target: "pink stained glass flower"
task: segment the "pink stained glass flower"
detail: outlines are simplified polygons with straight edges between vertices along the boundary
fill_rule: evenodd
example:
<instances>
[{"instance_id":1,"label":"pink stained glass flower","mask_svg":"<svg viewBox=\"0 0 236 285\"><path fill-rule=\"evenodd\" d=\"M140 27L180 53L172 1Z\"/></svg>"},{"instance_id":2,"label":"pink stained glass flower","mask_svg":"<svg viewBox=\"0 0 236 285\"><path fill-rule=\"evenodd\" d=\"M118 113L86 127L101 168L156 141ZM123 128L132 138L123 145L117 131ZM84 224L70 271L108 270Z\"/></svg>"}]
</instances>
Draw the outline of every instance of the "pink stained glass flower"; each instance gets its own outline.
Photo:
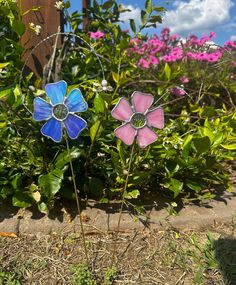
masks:
<instances>
[{"instance_id":1,"label":"pink stained glass flower","mask_svg":"<svg viewBox=\"0 0 236 285\"><path fill-rule=\"evenodd\" d=\"M132 105L124 98L121 98L117 104L111 112L112 117L120 121L125 122L121 126L115 129L115 136L122 140L126 145L132 145L137 136L137 142L140 148L144 148L156 141L158 136L152 129L152 127L160 129L164 128L164 113L163 108L159 107L152 109L150 108L154 101L154 97L150 94L143 93L138 91L136 91L131 95Z\"/></svg>"}]
</instances>

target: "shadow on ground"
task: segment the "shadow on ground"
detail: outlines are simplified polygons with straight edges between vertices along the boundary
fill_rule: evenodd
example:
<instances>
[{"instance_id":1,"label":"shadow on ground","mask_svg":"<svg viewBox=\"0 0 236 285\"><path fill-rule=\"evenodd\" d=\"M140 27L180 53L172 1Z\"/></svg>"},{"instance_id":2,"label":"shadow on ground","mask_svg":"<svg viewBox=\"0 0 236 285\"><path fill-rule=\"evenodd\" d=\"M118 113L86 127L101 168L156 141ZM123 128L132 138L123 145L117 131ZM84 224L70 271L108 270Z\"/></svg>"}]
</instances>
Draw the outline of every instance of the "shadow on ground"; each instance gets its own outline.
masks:
<instances>
[{"instance_id":1,"label":"shadow on ground","mask_svg":"<svg viewBox=\"0 0 236 285\"><path fill-rule=\"evenodd\" d=\"M213 247L215 252L215 257L218 263L221 270L222 275L224 276L225 284L228 285L235 285L236 283L236 240L235 238L227 237L220 237L219 239L214 241L213 243Z\"/></svg>"},{"instance_id":2,"label":"shadow on ground","mask_svg":"<svg viewBox=\"0 0 236 285\"><path fill-rule=\"evenodd\" d=\"M163 209L168 209L168 208L173 200L170 196L165 195L165 193L161 193L161 189L152 189L152 191L142 190L139 198L134 200L129 200L125 206L124 204L123 212L133 216L139 216L139 220L147 227L149 222L148 217L152 211L159 211ZM71 221L75 219L78 213L75 201L59 199L54 199L53 204L49 205L49 212L47 215L48 219L64 222L65 216L65 212ZM108 215L120 212L120 201L112 201L108 203L101 203L97 200L89 200L81 199L81 210L88 208L92 208L102 210ZM11 201L0 201L0 222L5 219L9 219L17 215L21 218L21 215L18 208L11 205ZM236 197L236 189L232 192L227 192L223 186L218 186L214 189L215 197L213 201L227 205L227 201L228 201ZM27 209L32 213L31 219L39 220L45 216L45 214L39 212L37 206L35 206ZM205 208L212 208L212 204L207 201L194 201L190 203ZM174 209L177 214L186 206L179 197L175 202L177 203L177 207ZM144 219L142 222L142 215Z\"/></svg>"}]
</instances>

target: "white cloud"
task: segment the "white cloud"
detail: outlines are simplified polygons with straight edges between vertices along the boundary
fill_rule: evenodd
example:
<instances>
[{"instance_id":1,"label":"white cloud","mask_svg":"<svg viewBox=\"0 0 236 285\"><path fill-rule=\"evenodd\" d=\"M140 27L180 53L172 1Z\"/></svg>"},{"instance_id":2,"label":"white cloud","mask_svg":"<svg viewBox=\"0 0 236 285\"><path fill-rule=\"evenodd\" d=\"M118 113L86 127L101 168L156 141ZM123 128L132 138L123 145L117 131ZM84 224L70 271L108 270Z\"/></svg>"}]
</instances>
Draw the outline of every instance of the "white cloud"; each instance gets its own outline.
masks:
<instances>
[{"instance_id":1,"label":"white cloud","mask_svg":"<svg viewBox=\"0 0 236 285\"><path fill-rule=\"evenodd\" d=\"M236 35L232 35L230 38L231 41L236 41Z\"/></svg>"},{"instance_id":2,"label":"white cloud","mask_svg":"<svg viewBox=\"0 0 236 285\"><path fill-rule=\"evenodd\" d=\"M230 20L230 8L234 5L232 0L191 0L187 2L176 0L174 3L175 10L167 11L164 20L164 25L170 28L172 32L178 33L201 32L213 30L224 23L228 20Z\"/></svg>"},{"instance_id":3,"label":"white cloud","mask_svg":"<svg viewBox=\"0 0 236 285\"><path fill-rule=\"evenodd\" d=\"M235 30L236 26L236 19L230 19L232 20L228 23L224 25L224 29L228 31L230 31Z\"/></svg>"},{"instance_id":4,"label":"white cloud","mask_svg":"<svg viewBox=\"0 0 236 285\"><path fill-rule=\"evenodd\" d=\"M124 9L128 9L132 11L128 12L125 12L120 14L120 20L124 22L122 25L124 28L128 28L130 27L129 22L130 19L134 19L135 21L136 27L141 24L140 15L141 11L140 8L132 6L133 5L124 5Z\"/></svg>"}]
</instances>

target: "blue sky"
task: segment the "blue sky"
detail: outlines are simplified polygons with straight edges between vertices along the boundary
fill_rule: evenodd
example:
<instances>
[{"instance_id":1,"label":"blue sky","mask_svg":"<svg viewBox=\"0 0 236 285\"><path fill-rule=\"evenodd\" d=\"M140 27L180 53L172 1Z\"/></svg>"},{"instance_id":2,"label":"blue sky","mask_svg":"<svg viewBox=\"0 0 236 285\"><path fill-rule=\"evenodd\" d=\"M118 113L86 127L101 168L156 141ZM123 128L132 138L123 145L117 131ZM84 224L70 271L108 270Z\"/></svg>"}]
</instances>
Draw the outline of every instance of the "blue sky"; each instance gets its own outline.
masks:
<instances>
[{"instance_id":1,"label":"blue sky","mask_svg":"<svg viewBox=\"0 0 236 285\"><path fill-rule=\"evenodd\" d=\"M174 33L180 34L180 36L184 37L190 34L195 34L199 36L207 34L211 31L215 32L217 35L215 42L222 45L226 40L236 40L236 0L172 0L168 2L171 4L166 4L167 1L153 0L153 3L157 5L166 7L167 11L165 16L163 25L159 25L158 29L153 29L149 31L150 34L155 33L159 34L162 27L170 27L171 31ZM139 22L139 17L141 9L144 8L145 0L117 0L117 2L123 4L133 12L125 13L122 17L125 22L123 25L124 28L128 28L129 18L134 18L138 25ZM82 0L71 0L71 10L80 9L82 4Z\"/></svg>"}]
</instances>

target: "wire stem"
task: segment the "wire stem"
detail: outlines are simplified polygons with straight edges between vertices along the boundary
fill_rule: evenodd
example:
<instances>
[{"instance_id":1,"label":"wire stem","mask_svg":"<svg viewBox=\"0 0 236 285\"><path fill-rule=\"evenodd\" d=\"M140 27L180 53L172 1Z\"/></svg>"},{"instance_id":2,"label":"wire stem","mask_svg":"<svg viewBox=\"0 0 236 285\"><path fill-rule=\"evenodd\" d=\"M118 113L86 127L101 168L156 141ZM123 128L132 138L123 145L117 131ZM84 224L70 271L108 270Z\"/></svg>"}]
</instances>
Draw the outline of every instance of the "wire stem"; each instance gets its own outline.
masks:
<instances>
[{"instance_id":1,"label":"wire stem","mask_svg":"<svg viewBox=\"0 0 236 285\"><path fill-rule=\"evenodd\" d=\"M120 230L121 219L124 205L125 201L125 196L127 188L129 176L130 174L131 164L133 159L134 149L134 145L133 143L131 150L130 158L128 166L127 173L123 190L122 197L121 207L120 208L118 222L116 232L115 239L115 243L112 258L112 265L114 262L116 252L117 244L118 235Z\"/></svg>"},{"instance_id":2,"label":"wire stem","mask_svg":"<svg viewBox=\"0 0 236 285\"><path fill-rule=\"evenodd\" d=\"M87 264L89 267L89 261L87 249L86 244L84 228L83 226L83 222L81 214L81 210L79 201L79 197L78 196L76 184L74 172L71 155L68 140L66 135L65 138L68 153L70 165L72 176L73 185L75 194L76 201L78 213L79 215L81 229L83 242L84 250L86 258Z\"/></svg>"}]
</instances>

